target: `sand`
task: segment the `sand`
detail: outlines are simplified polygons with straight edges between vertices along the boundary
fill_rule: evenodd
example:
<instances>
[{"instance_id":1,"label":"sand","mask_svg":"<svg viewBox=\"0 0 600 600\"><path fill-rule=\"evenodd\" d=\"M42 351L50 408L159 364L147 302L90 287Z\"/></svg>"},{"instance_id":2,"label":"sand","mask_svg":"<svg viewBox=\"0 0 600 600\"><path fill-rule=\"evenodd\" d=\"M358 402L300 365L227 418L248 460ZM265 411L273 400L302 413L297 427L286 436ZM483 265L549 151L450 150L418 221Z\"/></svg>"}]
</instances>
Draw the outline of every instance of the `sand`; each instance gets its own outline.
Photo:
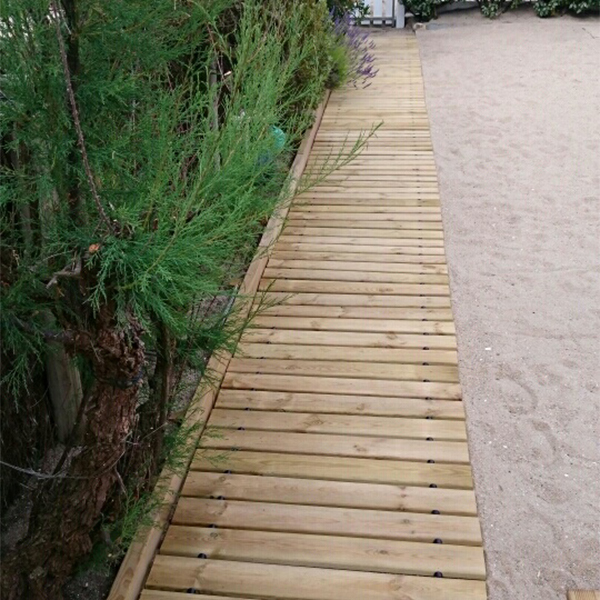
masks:
<instances>
[{"instance_id":1,"label":"sand","mask_svg":"<svg viewBox=\"0 0 600 600\"><path fill-rule=\"evenodd\" d=\"M424 70L427 100L440 181L446 242L459 347L460 372L468 418L469 441L488 568L490 600L564 600L566 588L600 588L600 273L600 22L596 19L538 19L530 10L519 10L494 21L484 20L476 10L442 15L431 29L420 29L417 34Z\"/></svg>"}]
</instances>

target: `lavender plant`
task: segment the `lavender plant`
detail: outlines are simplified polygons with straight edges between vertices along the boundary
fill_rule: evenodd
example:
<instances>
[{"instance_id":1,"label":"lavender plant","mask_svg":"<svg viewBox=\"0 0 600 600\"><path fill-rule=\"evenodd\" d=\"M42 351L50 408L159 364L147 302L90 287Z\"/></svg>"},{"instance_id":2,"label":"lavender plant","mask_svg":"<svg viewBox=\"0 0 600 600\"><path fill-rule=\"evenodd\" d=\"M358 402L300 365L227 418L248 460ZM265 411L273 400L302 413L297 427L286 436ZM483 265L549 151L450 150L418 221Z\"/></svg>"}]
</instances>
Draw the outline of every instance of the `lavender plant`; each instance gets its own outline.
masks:
<instances>
[{"instance_id":1,"label":"lavender plant","mask_svg":"<svg viewBox=\"0 0 600 600\"><path fill-rule=\"evenodd\" d=\"M359 28L356 23L355 17L348 13L342 16L337 16L332 12L334 36L337 43L332 52L332 58L333 66L330 81L331 87L338 87L347 83L364 88L368 87L378 71L374 66L375 59L372 53L375 45L368 32Z\"/></svg>"}]
</instances>

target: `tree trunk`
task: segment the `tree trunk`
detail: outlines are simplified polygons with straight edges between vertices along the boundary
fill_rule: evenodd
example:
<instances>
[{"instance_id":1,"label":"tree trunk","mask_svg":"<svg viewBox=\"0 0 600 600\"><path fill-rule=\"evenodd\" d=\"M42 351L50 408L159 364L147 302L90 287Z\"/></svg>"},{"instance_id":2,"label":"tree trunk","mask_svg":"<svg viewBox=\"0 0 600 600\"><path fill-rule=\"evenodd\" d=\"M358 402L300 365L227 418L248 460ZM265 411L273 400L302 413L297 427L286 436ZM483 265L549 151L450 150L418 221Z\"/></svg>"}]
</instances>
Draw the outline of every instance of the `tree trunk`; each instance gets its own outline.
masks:
<instances>
[{"instance_id":1,"label":"tree trunk","mask_svg":"<svg viewBox=\"0 0 600 600\"><path fill-rule=\"evenodd\" d=\"M46 369L50 399L52 404L55 428L58 440L65 444L70 436L74 426L82 399L82 386L79 371L66 351L63 345L59 343L49 343L46 364Z\"/></svg>"},{"instance_id":2,"label":"tree trunk","mask_svg":"<svg viewBox=\"0 0 600 600\"><path fill-rule=\"evenodd\" d=\"M92 339L83 335L81 342L93 367L96 381L85 409L87 427L82 446L76 449L66 473L42 485L35 500L30 519L28 535L2 565L2 598L8 600L55 600L61 598L61 589L77 562L92 549L91 532L97 524L107 498L118 477L115 467L125 450L125 443L135 418L140 373L144 362L144 348L141 339L141 327L132 319L126 331L118 329L114 315L105 310L98 317L96 332Z\"/></svg>"}]
</instances>

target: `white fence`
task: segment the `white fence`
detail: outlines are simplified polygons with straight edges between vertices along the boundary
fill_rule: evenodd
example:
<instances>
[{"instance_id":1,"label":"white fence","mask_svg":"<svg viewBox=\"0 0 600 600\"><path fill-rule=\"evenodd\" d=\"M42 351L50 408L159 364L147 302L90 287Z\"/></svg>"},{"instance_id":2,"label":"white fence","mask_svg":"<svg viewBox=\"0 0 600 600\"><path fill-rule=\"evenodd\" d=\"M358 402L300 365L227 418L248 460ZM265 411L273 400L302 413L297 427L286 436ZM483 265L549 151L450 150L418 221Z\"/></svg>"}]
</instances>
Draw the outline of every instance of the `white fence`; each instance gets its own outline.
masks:
<instances>
[{"instance_id":1,"label":"white fence","mask_svg":"<svg viewBox=\"0 0 600 600\"><path fill-rule=\"evenodd\" d=\"M362 23L364 25L391 25L392 27L403 28L405 25L405 13L404 6L400 0L365 0L370 9L369 13Z\"/></svg>"}]
</instances>

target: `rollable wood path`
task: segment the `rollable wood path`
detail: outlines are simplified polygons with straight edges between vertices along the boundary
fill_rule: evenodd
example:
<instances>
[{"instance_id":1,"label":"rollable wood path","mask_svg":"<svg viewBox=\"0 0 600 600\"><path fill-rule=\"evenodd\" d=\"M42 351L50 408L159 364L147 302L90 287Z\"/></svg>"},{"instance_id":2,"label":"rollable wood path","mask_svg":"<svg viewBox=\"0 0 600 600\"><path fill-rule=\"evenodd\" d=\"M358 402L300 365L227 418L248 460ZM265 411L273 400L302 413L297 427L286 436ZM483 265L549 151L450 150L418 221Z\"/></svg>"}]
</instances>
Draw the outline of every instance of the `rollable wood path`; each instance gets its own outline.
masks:
<instances>
[{"instance_id":1,"label":"rollable wood path","mask_svg":"<svg viewBox=\"0 0 600 600\"><path fill-rule=\"evenodd\" d=\"M384 122L361 156L294 201L285 230L275 245L259 287L269 301L282 301L258 315L230 364L172 520L147 580L142 600L183 600L194 594L203 599L374 600L480 600L486 597L484 558L469 461L436 177L417 45L413 36L394 32L376 35L378 76L368 89L349 88L332 94L310 155L309 171L380 120Z\"/></svg>"}]
</instances>

